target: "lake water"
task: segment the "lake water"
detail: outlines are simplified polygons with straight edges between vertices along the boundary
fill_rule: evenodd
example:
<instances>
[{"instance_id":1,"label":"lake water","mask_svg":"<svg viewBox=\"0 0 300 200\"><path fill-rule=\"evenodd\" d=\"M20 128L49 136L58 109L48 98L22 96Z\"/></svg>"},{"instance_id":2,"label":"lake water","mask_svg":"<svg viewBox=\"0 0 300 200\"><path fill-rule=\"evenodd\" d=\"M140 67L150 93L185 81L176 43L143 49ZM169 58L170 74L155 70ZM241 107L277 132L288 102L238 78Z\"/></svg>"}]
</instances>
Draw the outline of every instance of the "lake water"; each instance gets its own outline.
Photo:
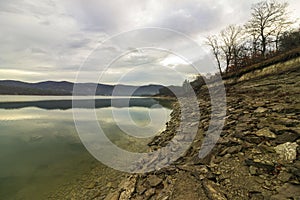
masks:
<instances>
[{"instance_id":1,"label":"lake water","mask_svg":"<svg viewBox=\"0 0 300 200\"><path fill-rule=\"evenodd\" d=\"M82 102L81 106L72 109L72 104L71 97L5 96L0 96L0 199L10 200L11 199L46 199L47 196L65 185L80 179L80 177L89 172L95 166L107 168L89 154L81 142L78 135L74 124L72 111L76 110L84 118L86 112L90 112L91 107L85 107L85 102L88 101L88 97L81 97L77 100ZM151 137L145 139L135 138L125 133L116 125L121 123L127 129L138 133L139 127L146 128L155 135L163 130L171 112L169 101L146 98L132 98L129 105L124 103L125 97L116 97L116 103L112 108L109 97L97 97L95 101L97 120L110 140L121 148L135 152L144 152ZM151 123L152 117L162 123ZM112 116L113 111L118 114L117 119ZM131 119L125 114L129 111ZM139 135L143 136L142 131Z\"/></svg>"}]
</instances>

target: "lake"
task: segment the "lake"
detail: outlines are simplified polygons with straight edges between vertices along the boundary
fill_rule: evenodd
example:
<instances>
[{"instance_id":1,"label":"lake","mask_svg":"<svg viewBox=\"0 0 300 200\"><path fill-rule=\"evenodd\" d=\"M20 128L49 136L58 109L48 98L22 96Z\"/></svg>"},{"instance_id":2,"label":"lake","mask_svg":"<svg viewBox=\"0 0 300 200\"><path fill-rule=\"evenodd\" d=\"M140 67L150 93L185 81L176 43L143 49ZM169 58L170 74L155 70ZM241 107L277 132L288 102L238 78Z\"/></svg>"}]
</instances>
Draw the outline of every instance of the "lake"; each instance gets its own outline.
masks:
<instances>
[{"instance_id":1,"label":"lake","mask_svg":"<svg viewBox=\"0 0 300 200\"><path fill-rule=\"evenodd\" d=\"M75 100L81 102L76 107L72 107L72 97L36 96L0 96L0 192L0 199L4 199L8 200L13 199L45 199L58 190L81 179L81 177L90 172L93 168L97 167L104 171L103 176L117 176L103 178L105 184L105 179L119 177L119 173L105 166L90 155L80 140L76 130L73 118L73 111L79 112L81 117L87 121L90 119L85 119L85 113L90 112L92 108L86 105L85 102L94 101L97 120L108 138L115 144L124 149L135 152L146 152L148 142L151 141L152 137L144 138L136 138L125 133L124 130L119 128L117 124L121 124L129 131L137 132L143 137L143 132L139 132L139 128L146 129L154 135L159 133L165 128L165 124L169 119L171 109L169 101L149 98L131 98L128 106L126 103L128 99L125 97L114 97L115 103L111 105L109 97L98 97L91 99L88 97L79 97ZM151 123L152 117L162 123ZM125 114L129 111L131 119ZM113 117L113 113L117 113L118 117Z\"/></svg>"}]
</instances>

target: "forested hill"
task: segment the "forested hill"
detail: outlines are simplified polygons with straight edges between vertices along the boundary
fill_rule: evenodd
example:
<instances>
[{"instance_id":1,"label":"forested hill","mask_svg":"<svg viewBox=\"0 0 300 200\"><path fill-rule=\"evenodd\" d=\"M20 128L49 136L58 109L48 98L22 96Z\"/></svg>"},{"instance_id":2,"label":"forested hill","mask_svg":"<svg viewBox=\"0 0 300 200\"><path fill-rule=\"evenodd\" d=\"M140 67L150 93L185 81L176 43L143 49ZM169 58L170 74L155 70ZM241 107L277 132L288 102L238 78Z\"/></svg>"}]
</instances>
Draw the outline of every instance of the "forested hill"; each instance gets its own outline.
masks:
<instances>
[{"instance_id":1,"label":"forested hill","mask_svg":"<svg viewBox=\"0 0 300 200\"><path fill-rule=\"evenodd\" d=\"M74 83L65 81L55 82L57 81L49 81L34 83L30 83L12 80L2 80L0 83L0 94L5 95L72 95ZM146 85L142 86L120 85L110 85L91 83L79 83L78 86L80 89L80 95L84 95L91 94L94 88L96 88L96 95L102 95L109 96L113 95L118 96L123 96L130 95L134 91L133 96L141 96L154 95L159 93L159 89L165 87L161 85ZM116 92L113 94L114 88Z\"/></svg>"}]
</instances>

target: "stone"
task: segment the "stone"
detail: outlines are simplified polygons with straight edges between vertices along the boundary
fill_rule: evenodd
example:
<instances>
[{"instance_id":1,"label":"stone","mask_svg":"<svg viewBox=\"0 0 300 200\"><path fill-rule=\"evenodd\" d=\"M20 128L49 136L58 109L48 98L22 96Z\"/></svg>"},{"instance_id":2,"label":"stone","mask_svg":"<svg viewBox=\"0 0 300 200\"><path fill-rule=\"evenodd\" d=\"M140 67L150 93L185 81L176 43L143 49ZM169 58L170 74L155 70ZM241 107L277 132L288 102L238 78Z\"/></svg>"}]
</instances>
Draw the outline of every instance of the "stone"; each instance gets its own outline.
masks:
<instances>
[{"instance_id":1,"label":"stone","mask_svg":"<svg viewBox=\"0 0 300 200\"><path fill-rule=\"evenodd\" d=\"M203 186L207 195L210 199L219 200L227 200L226 196L223 193L215 183L211 181L205 180L207 181L203 181Z\"/></svg>"},{"instance_id":2,"label":"stone","mask_svg":"<svg viewBox=\"0 0 300 200\"><path fill-rule=\"evenodd\" d=\"M254 159L255 160L250 159L246 159L245 162L245 164L249 166L253 166L257 168L260 168L269 173L273 172L275 169L275 167L273 163L271 162L267 162L266 160Z\"/></svg>"},{"instance_id":3,"label":"stone","mask_svg":"<svg viewBox=\"0 0 300 200\"><path fill-rule=\"evenodd\" d=\"M293 162L296 158L297 154L297 150L298 144L296 142L292 143L290 142L286 142L286 143L278 145L279 146L274 147L275 150L278 155L279 153L279 157L284 160L288 162Z\"/></svg>"},{"instance_id":4,"label":"stone","mask_svg":"<svg viewBox=\"0 0 300 200\"><path fill-rule=\"evenodd\" d=\"M250 166L249 169L250 174L252 175L256 175L257 173L257 168L253 166Z\"/></svg>"},{"instance_id":5,"label":"stone","mask_svg":"<svg viewBox=\"0 0 300 200\"><path fill-rule=\"evenodd\" d=\"M260 137L275 138L276 138L276 135L272 132L268 129L270 128L264 128L262 129L261 129L254 133L256 135Z\"/></svg>"},{"instance_id":6,"label":"stone","mask_svg":"<svg viewBox=\"0 0 300 200\"><path fill-rule=\"evenodd\" d=\"M92 189L96 186L96 182L91 182L90 184L85 187L88 189Z\"/></svg>"},{"instance_id":7,"label":"stone","mask_svg":"<svg viewBox=\"0 0 300 200\"><path fill-rule=\"evenodd\" d=\"M278 144L280 144L288 142L295 142L299 137L300 136L296 133L292 132L286 132L278 136L277 137L274 142Z\"/></svg>"},{"instance_id":8,"label":"stone","mask_svg":"<svg viewBox=\"0 0 300 200\"><path fill-rule=\"evenodd\" d=\"M294 127L298 125L299 122L296 120L291 119L287 118L280 118L279 122L285 125L286 126L290 127Z\"/></svg>"},{"instance_id":9,"label":"stone","mask_svg":"<svg viewBox=\"0 0 300 200\"><path fill-rule=\"evenodd\" d=\"M275 195L271 196L271 200L276 200L291 199L291 198L295 199L299 199L300 197L300 187L299 185L295 185L288 183L285 184L276 191L279 192Z\"/></svg>"},{"instance_id":10,"label":"stone","mask_svg":"<svg viewBox=\"0 0 300 200\"><path fill-rule=\"evenodd\" d=\"M284 171L283 171L281 172L280 173L277 178L281 181L284 182L290 181L289 180L292 176L293 175Z\"/></svg>"},{"instance_id":11,"label":"stone","mask_svg":"<svg viewBox=\"0 0 300 200\"><path fill-rule=\"evenodd\" d=\"M120 193L119 200L125 200L130 199L131 196L135 189L136 182L137 180L136 181L136 176L133 175L129 177L121 182L119 187L120 187L122 192Z\"/></svg>"},{"instance_id":12,"label":"stone","mask_svg":"<svg viewBox=\"0 0 300 200\"><path fill-rule=\"evenodd\" d=\"M227 153L232 154L238 153L242 150L242 146L231 146L233 147L229 147L227 150Z\"/></svg>"},{"instance_id":13,"label":"stone","mask_svg":"<svg viewBox=\"0 0 300 200\"><path fill-rule=\"evenodd\" d=\"M150 175L148 178L148 182L151 187L155 187L158 186L161 182L162 184L162 179L158 177L155 175Z\"/></svg>"},{"instance_id":14,"label":"stone","mask_svg":"<svg viewBox=\"0 0 300 200\"><path fill-rule=\"evenodd\" d=\"M276 133L283 133L281 132L285 131L290 129L284 125L274 124L270 124L272 125L269 125L271 130L275 132Z\"/></svg>"},{"instance_id":15,"label":"stone","mask_svg":"<svg viewBox=\"0 0 300 200\"><path fill-rule=\"evenodd\" d=\"M224 155L224 158L230 158L231 156L231 154L227 153L228 154Z\"/></svg>"},{"instance_id":16,"label":"stone","mask_svg":"<svg viewBox=\"0 0 300 200\"><path fill-rule=\"evenodd\" d=\"M267 187L270 187L272 184L273 183L268 180L264 180L266 181L264 182Z\"/></svg>"},{"instance_id":17,"label":"stone","mask_svg":"<svg viewBox=\"0 0 300 200\"><path fill-rule=\"evenodd\" d=\"M265 102L255 102L253 105L253 107L261 107L265 105Z\"/></svg>"},{"instance_id":18,"label":"stone","mask_svg":"<svg viewBox=\"0 0 300 200\"><path fill-rule=\"evenodd\" d=\"M253 112L258 113L263 113L267 111L268 109L262 107L259 107Z\"/></svg>"},{"instance_id":19,"label":"stone","mask_svg":"<svg viewBox=\"0 0 300 200\"><path fill-rule=\"evenodd\" d=\"M250 193L249 196L251 200L264 200L265 199L263 195L259 192L253 192L255 193Z\"/></svg>"},{"instance_id":20,"label":"stone","mask_svg":"<svg viewBox=\"0 0 300 200\"><path fill-rule=\"evenodd\" d=\"M155 189L153 188L150 189L145 192L145 195L148 199L155 194Z\"/></svg>"},{"instance_id":21,"label":"stone","mask_svg":"<svg viewBox=\"0 0 300 200\"><path fill-rule=\"evenodd\" d=\"M300 128L298 127L294 127L290 129L292 130L300 136Z\"/></svg>"},{"instance_id":22,"label":"stone","mask_svg":"<svg viewBox=\"0 0 300 200\"><path fill-rule=\"evenodd\" d=\"M108 182L106 185L106 187L111 188L112 186L112 182Z\"/></svg>"},{"instance_id":23,"label":"stone","mask_svg":"<svg viewBox=\"0 0 300 200\"><path fill-rule=\"evenodd\" d=\"M105 198L104 200L119 200L120 195L119 191L116 191L116 192L108 194Z\"/></svg>"},{"instance_id":24,"label":"stone","mask_svg":"<svg viewBox=\"0 0 300 200\"><path fill-rule=\"evenodd\" d=\"M142 184L138 184L136 188L136 192L141 195L142 194L148 189Z\"/></svg>"}]
</instances>

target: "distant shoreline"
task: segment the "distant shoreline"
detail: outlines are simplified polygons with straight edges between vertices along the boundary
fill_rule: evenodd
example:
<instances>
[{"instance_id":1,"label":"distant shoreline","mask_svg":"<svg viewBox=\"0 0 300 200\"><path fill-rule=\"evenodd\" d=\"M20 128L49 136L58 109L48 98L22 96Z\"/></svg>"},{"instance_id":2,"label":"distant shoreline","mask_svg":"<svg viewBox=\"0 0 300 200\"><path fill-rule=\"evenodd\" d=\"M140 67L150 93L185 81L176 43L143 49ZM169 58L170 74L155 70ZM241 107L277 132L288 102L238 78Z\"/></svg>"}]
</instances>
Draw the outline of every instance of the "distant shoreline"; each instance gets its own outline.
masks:
<instances>
[{"instance_id":1,"label":"distant shoreline","mask_svg":"<svg viewBox=\"0 0 300 200\"><path fill-rule=\"evenodd\" d=\"M164 97L160 98L146 97L135 97L117 96L109 97L105 96L103 97L99 96L95 98L94 96L89 98L85 96L81 96L80 98L69 96L69 98L56 98L53 96L46 98L33 98L33 96L19 96L19 99L12 95L7 98L2 97L0 101L0 109L17 109L29 107L34 107L49 110L58 109L65 110L75 108L85 108L89 109L109 107L120 107L118 108L127 107L146 107L151 108L158 104L163 105L167 107L170 107L168 102L174 101L174 99ZM48 96L39 96L42 97L46 97Z\"/></svg>"},{"instance_id":2,"label":"distant shoreline","mask_svg":"<svg viewBox=\"0 0 300 200\"><path fill-rule=\"evenodd\" d=\"M161 89L168 88L168 86L161 85L155 84L142 85L138 86L132 85L124 85L120 84L114 85L110 85L95 83L77 83L62 81L59 82L55 81L47 81L35 83L24 82L20 81L12 80L0 80L0 95L28 95L32 96L36 95L43 96L89 96L93 95L110 96L151 96L160 95Z\"/></svg>"}]
</instances>

